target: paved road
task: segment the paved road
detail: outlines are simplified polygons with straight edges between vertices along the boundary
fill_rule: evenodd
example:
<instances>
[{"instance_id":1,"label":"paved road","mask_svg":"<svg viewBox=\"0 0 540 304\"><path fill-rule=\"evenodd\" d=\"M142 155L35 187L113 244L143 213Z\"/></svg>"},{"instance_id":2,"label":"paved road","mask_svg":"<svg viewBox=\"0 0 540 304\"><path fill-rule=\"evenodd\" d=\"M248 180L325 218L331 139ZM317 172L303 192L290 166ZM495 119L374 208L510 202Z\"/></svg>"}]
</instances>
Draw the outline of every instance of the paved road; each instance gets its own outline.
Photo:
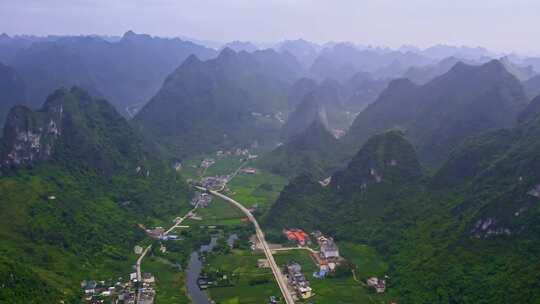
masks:
<instances>
[{"instance_id":1,"label":"paved road","mask_svg":"<svg viewBox=\"0 0 540 304\"><path fill-rule=\"evenodd\" d=\"M137 260L136 265L137 280L140 281L142 280L141 269L141 263L145 256L152 246L150 245L146 247Z\"/></svg>"},{"instance_id":2,"label":"paved road","mask_svg":"<svg viewBox=\"0 0 540 304\"><path fill-rule=\"evenodd\" d=\"M192 209L183 217L176 221L174 225L170 227L167 231L164 232L164 235L166 235L170 233L171 231L180 226L183 221L187 218L192 215L194 211L198 208L199 204L199 202L197 202L193 209Z\"/></svg>"},{"instance_id":3,"label":"paved road","mask_svg":"<svg viewBox=\"0 0 540 304\"><path fill-rule=\"evenodd\" d=\"M146 247L137 260L136 265L137 282L141 282L142 280L141 267L142 261L146 255L149 250L150 250L152 246L150 245ZM141 301L141 294L139 289L137 292L137 299L136 303L140 303Z\"/></svg>"},{"instance_id":4,"label":"paved road","mask_svg":"<svg viewBox=\"0 0 540 304\"><path fill-rule=\"evenodd\" d=\"M272 270L282 294L287 304L293 304L295 303L292 295L290 291L287 286L287 282L282 274L280 269L274 259L271 251L265 239L265 236L256 219L249 210L239 203L231 198L224 195L218 192L206 189L202 187L196 186L196 188L202 191L206 191L229 202L242 211L246 215L250 222L254 224L256 232L257 237L262 246L263 250Z\"/></svg>"}]
</instances>

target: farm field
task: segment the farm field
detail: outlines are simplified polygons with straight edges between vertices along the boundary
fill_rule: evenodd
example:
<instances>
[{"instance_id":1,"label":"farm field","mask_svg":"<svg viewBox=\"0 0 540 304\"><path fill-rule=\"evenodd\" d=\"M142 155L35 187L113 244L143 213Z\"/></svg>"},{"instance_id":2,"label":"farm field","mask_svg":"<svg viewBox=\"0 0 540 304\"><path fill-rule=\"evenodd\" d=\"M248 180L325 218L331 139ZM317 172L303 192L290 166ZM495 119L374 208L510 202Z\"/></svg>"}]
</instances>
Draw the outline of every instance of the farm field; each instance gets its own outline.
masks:
<instances>
[{"instance_id":1,"label":"farm field","mask_svg":"<svg viewBox=\"0 0 540 304\"><path fill-rule=\"evenodd\" d=\"M208 264L204 267L206 272L218 271L226 274L230 276L235 275L234 286L218 287L213 287L209 289L209 293L212 299L218 303L234 304L239 303L266 303L270 296L279 296L280 292L270 269L262 269L257 267L257 260L265 257L262 253L254 253L249 250L238 250L234 249L230 253L219 255L213 255L207 259Z\"/></svg>"},{"instance_id":2,"label":"farm field","mask_svg":"<svg viewBox=\"0 0 540 304\"><path fill-rule=\"evenodd\" d=\"M230 196L247 207L258 206L258 210L257 214L261 215L265 213L277 199L281 190L285 187L288 179L275 175L263 170L257 170L257 174L240 174L233 179L228 185L232 193Z\"/></svg>"},{"instance_id":3,"label":"farm field","mask_svg":"<svg viewBox=\"0 0 540 304\"><path fill-rule=\"evenodd\" d=\"M280 266L285 265L291 261L295 261L301 265L304 274L309 281L315 295L309 299L305 300L304 303L324 304L367 303L389 303L391 299L391 294L377 295L371 290L364 287L362 283L355 281L351 272L339 273L334 277L328 277L325 279L318 279L313 277L313 272L318 268L306 250L291 250L293 251L281 252L274 255L276 261ZM374 269L381 271L381 261L371 256L372 252L366 249L361 245L347 244L342 244L345 250L343 255L352 262L362 261L362 265ZM369 257L367 261L363 261L363 257ZM353 255L344 255L348 253Z\"/></svg>"}]
</instances>

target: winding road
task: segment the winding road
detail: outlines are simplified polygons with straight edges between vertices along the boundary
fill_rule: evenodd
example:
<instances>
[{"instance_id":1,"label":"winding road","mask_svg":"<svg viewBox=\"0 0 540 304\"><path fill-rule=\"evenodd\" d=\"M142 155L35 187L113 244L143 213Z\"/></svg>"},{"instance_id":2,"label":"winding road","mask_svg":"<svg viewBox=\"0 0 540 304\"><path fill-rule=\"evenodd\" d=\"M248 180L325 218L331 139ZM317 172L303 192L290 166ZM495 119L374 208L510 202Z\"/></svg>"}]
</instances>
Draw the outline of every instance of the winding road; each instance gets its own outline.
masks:
<instances>
[{"instance_id":1,"label":"winding road","mask_svg":"<svg viewBox=\"0 0 540 304\"><path fill-rule=\"evenodd\" d=\"M211 190L198 186L194 187L200 190L207 192L213 195L223 199L239 209L246 215L250 222L254 223L257 238L262 246L264 253L268 261L282 294L284 299L287 304L295 304L294 299L289 289L288 288L288 284L281 271L274 259L272 252L267 243L263 232L255 217L251 213L250 211L241 204L231 198L220 193L216 191Z\"/></svg>"}]
</instances>

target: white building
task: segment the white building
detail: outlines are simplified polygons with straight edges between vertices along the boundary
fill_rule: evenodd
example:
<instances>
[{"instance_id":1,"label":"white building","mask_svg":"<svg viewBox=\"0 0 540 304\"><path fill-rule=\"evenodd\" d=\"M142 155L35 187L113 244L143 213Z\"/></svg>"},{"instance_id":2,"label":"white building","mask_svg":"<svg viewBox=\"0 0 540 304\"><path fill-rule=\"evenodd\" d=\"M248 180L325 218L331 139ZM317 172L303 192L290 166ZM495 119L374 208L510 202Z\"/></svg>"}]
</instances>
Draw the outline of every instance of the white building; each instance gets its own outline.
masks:
<instances>
[{"instance_id":1,"label":"white building","mask_svg":"<svg viewBox=\"0 0 540 304\"><path fill-rule=\"evenodd\" d=\"M339 250L337 246L334 242L332 238L328 238L320 243L321 251L320 249L321 255L321 256L326 259L333 258L338 258L340 257L339 252Z\"/></svg>"}]
</instances>

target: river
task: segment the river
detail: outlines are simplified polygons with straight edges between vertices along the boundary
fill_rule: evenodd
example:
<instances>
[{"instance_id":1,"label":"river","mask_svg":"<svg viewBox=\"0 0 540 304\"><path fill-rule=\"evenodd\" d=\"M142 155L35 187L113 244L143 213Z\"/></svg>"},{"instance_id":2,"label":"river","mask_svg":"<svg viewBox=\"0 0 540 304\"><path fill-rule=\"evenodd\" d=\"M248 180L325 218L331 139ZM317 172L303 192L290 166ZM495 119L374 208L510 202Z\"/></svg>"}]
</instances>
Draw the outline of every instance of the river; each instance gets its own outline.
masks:
<instances>
[{"instance_id":1,"label":"river","mask_svg":"<svg viewBox=\"0 0 540 304\"><path fill-rule=\"evenodd\" d=\"M202 245L199 250L191 253L190 260L186 272L186 279L187 291L189 296L194 304L211 304L212 302L209 298L207 294L199 288L198 281L203 265L200 259L199 252L206 252L210 251L215 247L217 243L218 237L212 237L210 243L206 245Z\"/></svg>"}]
</instances>

